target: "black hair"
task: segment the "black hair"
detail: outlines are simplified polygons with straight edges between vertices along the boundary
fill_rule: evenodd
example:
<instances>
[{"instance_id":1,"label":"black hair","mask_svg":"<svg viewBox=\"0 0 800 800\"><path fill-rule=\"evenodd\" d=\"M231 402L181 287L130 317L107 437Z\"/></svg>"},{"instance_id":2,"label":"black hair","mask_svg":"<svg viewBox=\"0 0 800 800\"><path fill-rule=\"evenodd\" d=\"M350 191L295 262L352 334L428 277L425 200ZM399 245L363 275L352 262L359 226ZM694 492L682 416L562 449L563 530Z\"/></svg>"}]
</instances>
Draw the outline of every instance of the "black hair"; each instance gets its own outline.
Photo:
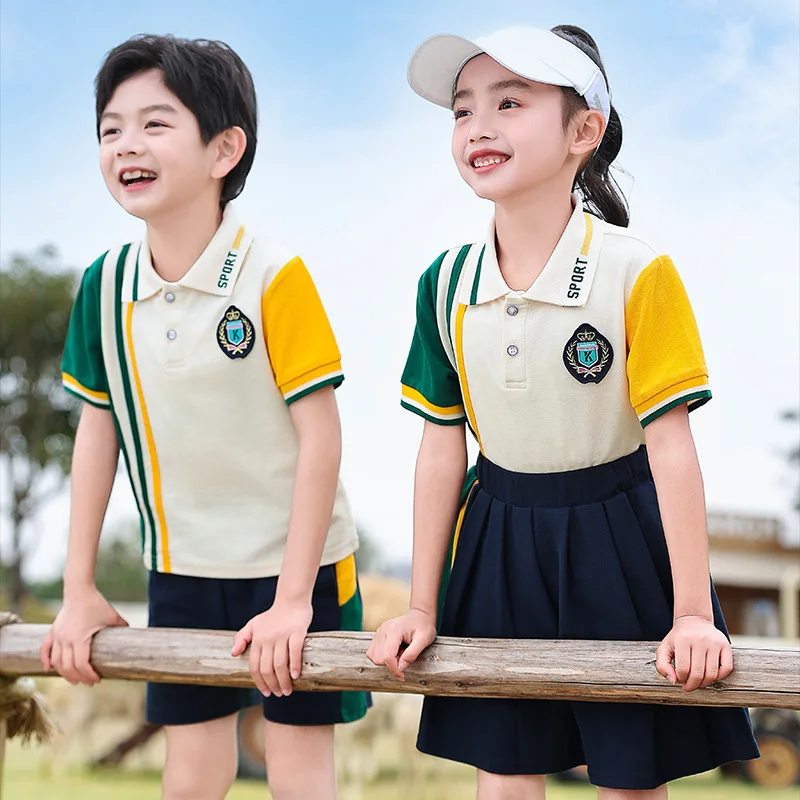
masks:
<instances>
[{"instance_id":1,"label":"black hair","mask_svg":"<svg viewBox=\"0 0 800 800\"><path fill-rule=\"evenodd\" d=\"M618 226L627 227L629 223L628 204L618 184L610 172L610 168L620 151L623 139L622 123L616 110L612 105L605 133L600 144L583 168L575 177L574 188L580 192L587 210ZM599 67L608 85L607 75L595 41L587 32L577 26L560 25L550 29L553 33L577 47L582 51ZM588 108L585 100L571 87L563 87L565 128L578 110Z\"/></svg>"},{"instance_id":2,"label":"black hair","mask_svg":"<svg viewBox=\"0 0 800 800\"><path fill-rule=\"evenodd\" d=\"M100 136L100 119L118 86L135 75L154 69L162 73L165 86L196 116L203 142L207 144L220 133L235 126L242 128L246 136L246 148L239 162L224 179L220 202L222 206L240 194L253 163L257 140L257 101L251 74L239 56L224 42L201 39L190 40L167 35L142 35L132 37L108 52L95 80L96 119L98 140Z\"/></svg>"}]
</instances>

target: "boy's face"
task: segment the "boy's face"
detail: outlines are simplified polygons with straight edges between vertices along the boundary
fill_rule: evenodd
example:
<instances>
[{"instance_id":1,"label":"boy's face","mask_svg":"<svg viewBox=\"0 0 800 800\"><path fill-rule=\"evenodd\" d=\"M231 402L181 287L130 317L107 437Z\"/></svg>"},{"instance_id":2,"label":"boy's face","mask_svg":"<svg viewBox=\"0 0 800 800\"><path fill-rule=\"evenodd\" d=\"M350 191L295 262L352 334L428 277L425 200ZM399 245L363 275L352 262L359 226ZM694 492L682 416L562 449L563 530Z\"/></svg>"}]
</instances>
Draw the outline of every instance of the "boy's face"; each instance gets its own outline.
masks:
<instances>
[{"instance_id":1,"label":"boy's face","mask_svg":"<svg viewBox=\"0 0 800 800\"><path fill-rule=\"evenodd\" d=\"M176 212L184 211L206 196L219 200L220 182L212 177L216 153L214 140L207 145L202 141L197 120L193 114L165 85L160 70L151 70L131 77L117 87L100 119L100 165L107 186L112 195L127 212L148 222L154 222Z\"/></svg>"}]
</instances>

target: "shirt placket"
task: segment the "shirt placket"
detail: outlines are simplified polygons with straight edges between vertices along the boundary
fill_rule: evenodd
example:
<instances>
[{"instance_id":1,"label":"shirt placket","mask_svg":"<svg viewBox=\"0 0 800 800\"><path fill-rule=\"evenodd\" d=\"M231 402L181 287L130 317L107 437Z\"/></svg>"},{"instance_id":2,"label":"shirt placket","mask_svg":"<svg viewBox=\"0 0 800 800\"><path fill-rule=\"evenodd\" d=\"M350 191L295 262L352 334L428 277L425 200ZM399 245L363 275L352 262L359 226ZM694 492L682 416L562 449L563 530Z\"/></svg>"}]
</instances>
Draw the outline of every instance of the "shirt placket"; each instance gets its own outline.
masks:
<instances>
[{"instance_id":1,"label":"shirt placket","mask_svg":"<svg viewBox=\"0 0 800 800\"><path fill-rule=\"evenodd\" d=\"M163 332L165 339L165 364L167 368L179 366L185 361L186 333L181 323L181 304L186 302L185 291L176 286L168 286L163 289L158 301L163 306L161 315Z\"/></svg>"},{"instance_id":2,"label":"shirt placket","mask_svg":"<svg viewBox=\"0 0 800 800\"><path fill-rule=\"evenodd\" d=\"M505 387L525 389L527 385L527 373L526 364L527 358L526 335L527 316L529 312L529 303L524 297L507 296L504 301L502 318L503 340L503 350Z\"/></svg>"}]
</instances>

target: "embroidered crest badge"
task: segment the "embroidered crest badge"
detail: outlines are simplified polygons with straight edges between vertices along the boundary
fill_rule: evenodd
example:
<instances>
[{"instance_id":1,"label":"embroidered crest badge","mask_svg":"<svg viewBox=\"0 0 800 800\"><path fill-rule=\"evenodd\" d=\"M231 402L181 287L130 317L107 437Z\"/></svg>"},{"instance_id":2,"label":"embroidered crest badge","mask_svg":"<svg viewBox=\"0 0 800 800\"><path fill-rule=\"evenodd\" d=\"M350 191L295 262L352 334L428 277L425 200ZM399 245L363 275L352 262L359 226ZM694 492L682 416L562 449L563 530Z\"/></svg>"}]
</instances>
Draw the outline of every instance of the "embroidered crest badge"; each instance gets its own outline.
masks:
<instances>
[{"instance_id":1,"label":"embroidered crest badge","mask_svg":"<svg viewBox=\"0 0 800 800\"><path fill-rule=\"evenodd\" d=\"M254 345L254 331L252 323L246 315L235 306L230 306L217 327L217 341L223 353L231 359L244 358L248 355Z\"/></svg>"},{"instance_id":2,"label":"embroidered crest badge","mask_svg":"<svg viewBox=\"0 0 800 800\"><path fill-rule=\"evenodd\" d=\"M613 362L613 350L610 342L591 325L583 322L575 331L572 337L565 346L563 353L563 361L569 373L581 383L599 383L606 375Z\"/></svg>"}]
</instances>

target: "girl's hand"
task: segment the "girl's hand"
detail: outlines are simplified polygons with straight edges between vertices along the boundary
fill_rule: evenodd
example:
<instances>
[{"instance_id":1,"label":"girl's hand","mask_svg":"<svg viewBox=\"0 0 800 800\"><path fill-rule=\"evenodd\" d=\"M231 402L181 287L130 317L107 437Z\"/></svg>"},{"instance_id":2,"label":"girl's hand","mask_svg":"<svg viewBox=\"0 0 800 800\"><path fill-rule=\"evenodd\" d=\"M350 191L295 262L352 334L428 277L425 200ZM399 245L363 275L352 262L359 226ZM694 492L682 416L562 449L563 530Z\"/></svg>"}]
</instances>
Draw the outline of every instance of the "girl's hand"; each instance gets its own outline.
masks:
<instances>
[{"instance_id":1,"label":"girl's hand","mask_svg":"<svg viewBox=\"0 0 800 800\"><path fill-rule=\"evenodd\" d=\"M401 680L405 680L405 669L415 661L421 652L435 640L437 634L435 620L430 614L413 608L402 616L383 623L376 632L366 652L367 657L376 665L385 665L391 673Z\"/></svg>"},{"instance_id":2,"label":"girl's hand","mask_svg":"<svg viewBox=\"0 0 800 800\"><path fill-rule=\"evenodd\" d=\"M251 675L258 689L265 696L289 696L292 692L292 680L300 676L303 644L313 617L313 609L310 603L276 602L269 610L252 618L235 636L231 656L241 655L250 643L249 666Z\"/></svg>"},{"instance_id":3,"label":"girl's hand","mask_svg":"<svg viewBox=\"0 0 800 800\"><path fill-rule=\"evenodd\" d=\"M716 681L725 679L733 671L733 659L731 646L724 634L714 626L713 622L706 618L698 616L684 616L676 619L671 630L661 643L657 651L656 666L658 672L673 684L682 684L685 692L707 687Z\"/></svg>"}]
</instances>

